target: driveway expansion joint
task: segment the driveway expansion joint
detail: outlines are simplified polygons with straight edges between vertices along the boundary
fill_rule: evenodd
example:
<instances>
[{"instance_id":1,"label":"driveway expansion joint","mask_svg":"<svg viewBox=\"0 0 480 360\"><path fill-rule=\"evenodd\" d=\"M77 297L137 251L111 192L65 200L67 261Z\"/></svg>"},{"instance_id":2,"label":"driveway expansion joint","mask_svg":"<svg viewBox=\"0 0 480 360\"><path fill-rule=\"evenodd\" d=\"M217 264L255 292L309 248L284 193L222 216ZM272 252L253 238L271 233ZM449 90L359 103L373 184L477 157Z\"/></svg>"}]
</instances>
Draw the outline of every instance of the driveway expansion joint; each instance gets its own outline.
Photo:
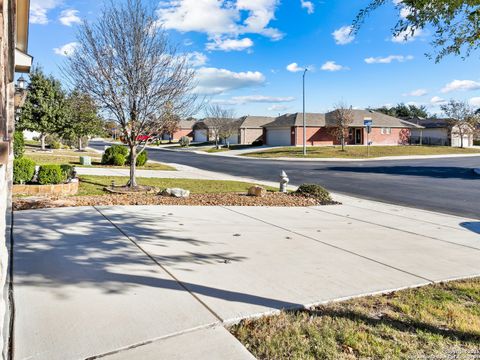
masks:
<instances>
[{"instance_id":1,"label":"driveway expansion joint","mask_svg":"<svg viewBox=\"0 0 480 360\"><path fill-rule=\"evenodd\" d=\"M378 264L401 272L418 278L428 282L429 283L435 283L435 281L427 278L396 267L385 263L381 261L368 257L347 249L319 240L315 238L275 224L256 218L252 216L241 213L227 207L223 207L223 208L232 212L268 225L273 226L277 228L308 239L350 254L367 260ZM306 207L307 210L311 208Z\"/></svg>"},{"instance_id":2,"label":"driveway expansion joint","mask_svg":"<svg viewBox=\"0 0 480 360\"><path fill-rule=\"evenodd\" d=\"M111 220L101 211L95 206L92 207L113 226L124 236L151 260L164 271L182 288L187 292L198 302L209 312L217 319L219 323L223 323L223 319L212 309L202 300L185 285L170 271L164 266L156 259L152 256L145 250L134 240L116 224Z\"/></svg>"}]
</instances>

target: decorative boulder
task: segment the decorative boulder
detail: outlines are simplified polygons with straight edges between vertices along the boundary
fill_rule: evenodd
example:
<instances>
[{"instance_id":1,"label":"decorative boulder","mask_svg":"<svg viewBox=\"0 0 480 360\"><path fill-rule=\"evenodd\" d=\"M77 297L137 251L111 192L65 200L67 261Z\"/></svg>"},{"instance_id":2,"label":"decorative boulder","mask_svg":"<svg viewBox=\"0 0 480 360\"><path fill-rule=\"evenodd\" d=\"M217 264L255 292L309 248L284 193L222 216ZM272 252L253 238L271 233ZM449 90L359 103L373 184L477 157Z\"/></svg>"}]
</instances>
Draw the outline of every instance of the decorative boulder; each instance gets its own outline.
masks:
<instances>
[{"instance_id":1,"label":"decorative boulder","mask_svg":"<svg viewBox=\"0 0 480 360\"><path fill-rule=\"evenodd\" d=\"M171 188L173 189L167 188L169 189L165 189L161 194L165 196L169 196L179 198L187 198L190 196L190 192L191 191L178 188Z\"/></svg>"},{"instance_id":2,"label":"decorative boulder","mask_svg":"<svg viewBox=\"0 0 480 360\"><path fill-rule=\"evenodd\" d=\"M262 187L258 186L254 186L250 188L249 187L248 194L250 196L261 197L265 197L267 193L266 189Z\"/></svg>"}]
</instances>

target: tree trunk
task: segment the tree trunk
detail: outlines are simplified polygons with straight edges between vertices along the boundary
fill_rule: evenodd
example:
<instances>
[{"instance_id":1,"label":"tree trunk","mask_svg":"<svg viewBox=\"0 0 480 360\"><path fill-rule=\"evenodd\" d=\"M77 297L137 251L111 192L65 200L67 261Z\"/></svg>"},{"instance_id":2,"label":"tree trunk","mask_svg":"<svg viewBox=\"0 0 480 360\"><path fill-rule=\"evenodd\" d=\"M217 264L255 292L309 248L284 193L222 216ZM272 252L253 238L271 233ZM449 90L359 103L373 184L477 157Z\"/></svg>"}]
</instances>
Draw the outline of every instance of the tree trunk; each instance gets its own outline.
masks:
<instances>
[{"instance_id":1,"label":"tree trunk","mask_svg":"<svg viewBox=\"0 0 480 360\"><path fill-rule=\"evenodd\" d=\"M45 138L46 136L43 132L40 136L41 146L41 150L43 151L47 150L45 148Z\"/></svg>"},{"instance_id":2,"label":"tree trunk","mask_svg":"<svg viewBox=\"0 0 480 360\"><path fill-rule=\"evenodd\" d=\"M463 133L461 133L459 134L460 138L460 147L463 148L464 148L464 140Z\"/></svg>"},{"instance_id":3,"label":"tree trunk","mask_svg":"<svg viewBox=\"0 0 480 360\"><path fill-rule=\"evenodd\" d=\"M80 137L79 138L78 143L79 145L79 149L77 150L82 151L83 149L82 138Z\"/></svg>"},{"instance_id":4,"label":"tree trunk","mask_svg":"<svg viewBox=\"0 0 480 360\"><path fill-rule=\"evenodd\" d=\"M345 151L345 138L346 137L342 136L341 141L342 151Z\"/></svg>"},{"instance_id":5,"label":"tree trunk","mask_svg":"<svg viewBox=\"0 0 480 360\"><path fill-rule=\"evenodd\" d=\"M131 188L137 187L136 176L136 167L137 151L136 146L132 146L134 147L130 147L130 179L128 185Z\"/></svg>"}]
</instances>

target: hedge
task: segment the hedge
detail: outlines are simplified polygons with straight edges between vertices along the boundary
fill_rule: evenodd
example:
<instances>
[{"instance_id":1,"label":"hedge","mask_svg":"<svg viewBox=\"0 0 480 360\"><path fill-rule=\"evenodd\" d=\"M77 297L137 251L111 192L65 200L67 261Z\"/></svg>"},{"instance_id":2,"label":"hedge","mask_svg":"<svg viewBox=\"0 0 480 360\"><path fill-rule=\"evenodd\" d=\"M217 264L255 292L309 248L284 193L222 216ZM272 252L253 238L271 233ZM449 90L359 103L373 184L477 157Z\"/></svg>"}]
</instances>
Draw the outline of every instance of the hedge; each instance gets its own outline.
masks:
<instances>
[{"instance_id":1,"label":"hedge","mask_svg":"<svg viewBox=\"0 0 480 360\"><path fill-rule=\"evenodd\" d=\"M114 165L114 156L117 154L123 155L126 158L129 153L129 151L127 147L120 145L112 145L112 146L106 149L102 157L102 164L107 165Z\"/></svg>"},{"instance_id":2,"label":"hedge","mask_svg":"<svg viewBox=\"0 0 480 360\"><path fill-rule=\"evenodd\" d=\"M14 165L13 172L14 184L24 184L30 182L33 178L35 174L35 167L36 165L34 161L26 158L14 159Z\"/></svg>"},{"instance_id":3,"label":"hedge","mask_svg":"<svg viewBox=\"0 0 480 360\"><path fill-rule=\"evenodd\" d=\"M44 165L40 167L38 175L38 181L40 185L58 184L62 183L66 181L66 177L64 171L62 171L62 167L59 165Z\"/></svg>"},{"instance_id":4,"label":"hedge","mask_svg":"<svg viewBox=\"0 0 480 360\"><path fill-rule=\"evenodd\" d=\"M25 151L25 142L23 132L19 131L15 131L14 136L13 148L14 156L17 160L18 159L22 158Z\"/></svg>"}]
</instances>

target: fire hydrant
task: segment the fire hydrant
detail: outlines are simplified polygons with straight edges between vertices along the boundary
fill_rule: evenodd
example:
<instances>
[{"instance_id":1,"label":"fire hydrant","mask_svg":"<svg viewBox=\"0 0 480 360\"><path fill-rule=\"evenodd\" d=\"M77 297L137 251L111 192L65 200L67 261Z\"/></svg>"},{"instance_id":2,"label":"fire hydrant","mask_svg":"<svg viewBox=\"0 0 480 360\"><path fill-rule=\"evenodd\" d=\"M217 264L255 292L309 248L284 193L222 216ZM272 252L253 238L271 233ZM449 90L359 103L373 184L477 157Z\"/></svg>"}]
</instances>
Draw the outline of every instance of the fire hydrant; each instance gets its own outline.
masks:
<instances>
[{"instance_id":1,"label":"fire hydrant","mask_svg":"<svg viewBox=\"0 0 480 360\"><path fill-rule=\"evenodd\" d=\"M285 193L287 193L287 189L289 181L289 180L288 176L285 171L282 171L280 178L281 178L280 183L280 192Z\"/></svg>"}]
</instances>

